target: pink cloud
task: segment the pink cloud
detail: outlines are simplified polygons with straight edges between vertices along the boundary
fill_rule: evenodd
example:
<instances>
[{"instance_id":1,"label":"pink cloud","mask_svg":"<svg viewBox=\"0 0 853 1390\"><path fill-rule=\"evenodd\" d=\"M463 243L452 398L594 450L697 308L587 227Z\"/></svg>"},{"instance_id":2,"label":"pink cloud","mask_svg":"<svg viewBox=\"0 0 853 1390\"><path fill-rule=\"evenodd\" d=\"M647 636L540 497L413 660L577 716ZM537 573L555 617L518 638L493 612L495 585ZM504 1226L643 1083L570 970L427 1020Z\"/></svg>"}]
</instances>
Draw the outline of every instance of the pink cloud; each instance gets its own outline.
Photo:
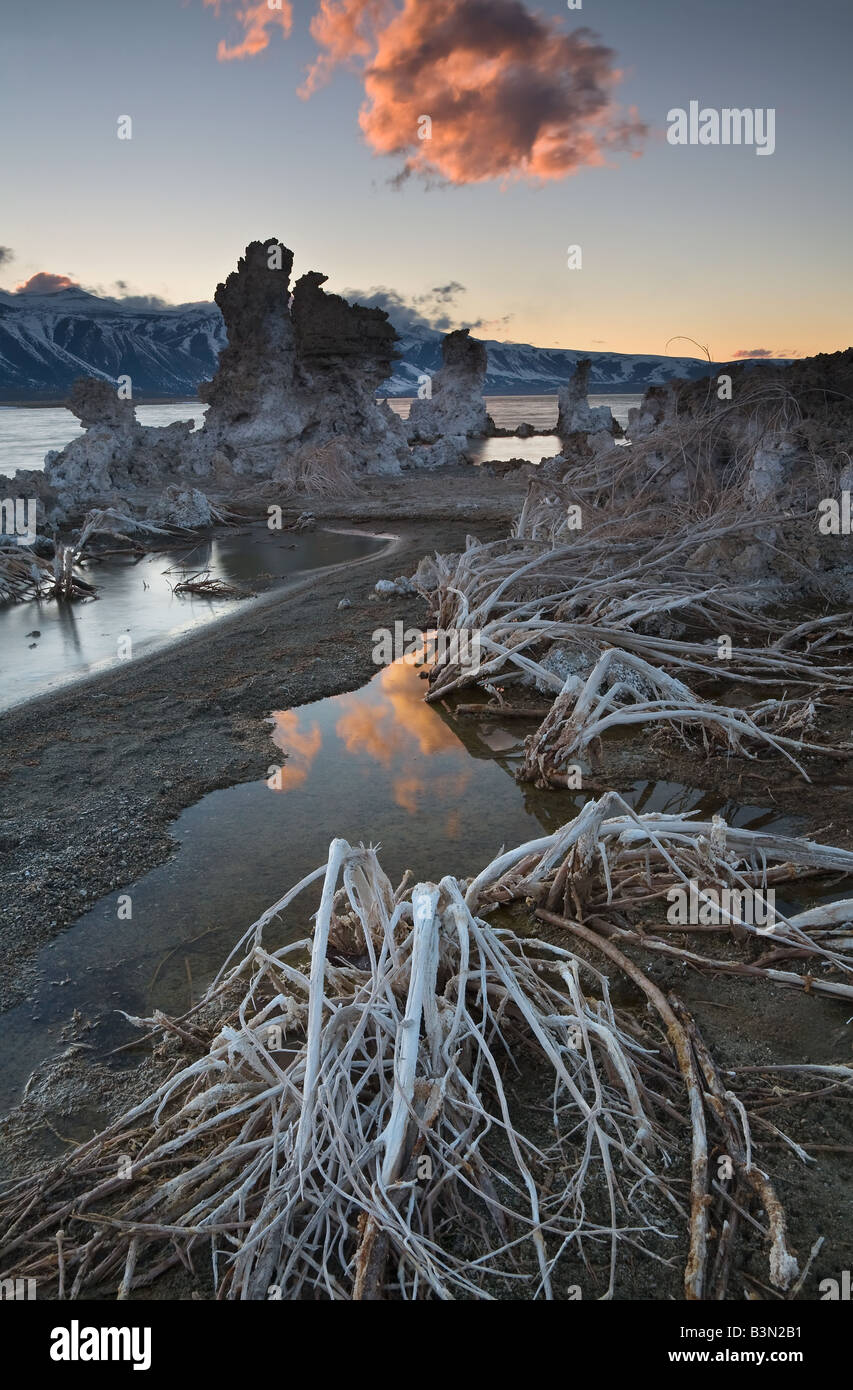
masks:
<instances>
[{"instance_id":1,"label":"pink cloud","mask_svg":"<svg viewBox=\"0 0 853 1390\"><path fill-rule=\"evenodd\" d=\"M17 286L15 292L19 294L30 294L49 293L78 287L76 282L66 275L57 274L49 272L39 272Z\"/></svg>"},{"instance_id":2,"label":"pink cloud","mask_svg":"<svg viewBox=\"0 0 853 1390\"><path fill-rule=\"evenodd\" d=\"M319 10L310 22L310 31L322 51L310 69L300 95L307 97L327 80L335 66L346 64L351 67L366 63L375 51L378 43L376 35L398 15L398 9L392 0L321 0Z\"/></svg>"},{"instance_id":3,"label":"pink cloud","mask_svg":"<svg viewBox=\"0 0 853 1390\"><path fill-rule=\"evenodd\" d=\"M378 154L405 156L401 177L414 173L459 184L496 179L557 180L585 167L604 164L611 150L627 148L647 131L634 112L623 115L613 103L613 90L621 77L612 52L586 28L567 34L555 20L531 13L519 0L403 0L402 10L388 0L323 0L310 28L322 51L310 71L301 95L308 96L342 63L362 71L366 99L358 120L369 145ZM424 115L431 121L430 139L421 138Z\"/></svg>"},{"instance_id":4,"label":"pink cloud","mask_svg":"<svg viewBox=\"0 0 853 1390\"><path fill-rule=\"evenodd\" d=\"M585 27L568 33L556 19L530 12L520 0L322 0L309 25L319 50L299 94L307 99L342 65L361 74L365 97L358 120L368 145L376 154L404 157L398 180L413 175L462 185L490 180L544 182L561 179L585 167L604 165L615 150L630 150L648 131L633 109L622 112L613 99L621 76L613 52ZM235 11L245 35L237 45L219 44L220 61L252 56L268 47L270 28L279 23L285 38L292 32L292 7L284 0L282 10L270 10L265 0ZM219 14L224 0L203 0Z\"/></svg>"},{"instance_id":5,"label":"pink cloud","mask_svg":"<svg viewBox=\"0 0 853 1390\"><path fill-rule=\"evenodd\" d=\"M270 31L279 26L284 37L288 38L292 30L293 11L289 0L281 0L280 7L271 7L266 0L259 0L256 4L246 4L235 12L235 17L243 29L243 38L238 44L230 45L224 40L220 41L217 51L218 60L222 62L252 57L266 49L270 41ZM220 15L222 0L203 0L204 5L213 8Z\"/></svg>"},{"instance_id":6,"label":"pink cloud","mask_svg":"<svg viewBox=\"0 0 853 1390\"><path fill-rule=\"evenodd\" d=\"M776 350L758 347L758 348L737 350L732 356L731 360L740 359L753 359L757 358L764 359L780 357L787 358L797 355L789 350Z\"/></svg>"}]
</instances>

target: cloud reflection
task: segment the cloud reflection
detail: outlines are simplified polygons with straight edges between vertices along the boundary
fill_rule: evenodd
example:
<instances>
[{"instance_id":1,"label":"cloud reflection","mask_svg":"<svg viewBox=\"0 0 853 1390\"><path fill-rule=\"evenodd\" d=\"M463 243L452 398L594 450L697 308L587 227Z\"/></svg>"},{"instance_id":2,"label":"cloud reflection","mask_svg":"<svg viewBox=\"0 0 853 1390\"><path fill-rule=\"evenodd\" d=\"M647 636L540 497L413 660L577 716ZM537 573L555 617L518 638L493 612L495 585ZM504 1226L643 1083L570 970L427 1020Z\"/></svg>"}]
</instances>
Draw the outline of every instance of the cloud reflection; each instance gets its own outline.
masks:
<instances>
[{"instance_id":1,"label":"cloud reflection","mask_svg":"<svg viewBox=\"0 0 853 1390\"><path fill-rule=\"evenodd\" d=\"M410 655L381 670L366 689L337 697L330 703L337 715L333 731L340 742L336 751L379 764L390 773L394 803L412 816L461 800L473 774L470 761L460 740L423 698L424 688L413 672L415 657ZM290 791L304 784L323 745L324 731L314 712L276 711L273 741L288 757L280 773L268 783L274 790ZM459 770L440 768L425 770L421 760L441 755L459 759Z\"/></svg>"}]
</instances>

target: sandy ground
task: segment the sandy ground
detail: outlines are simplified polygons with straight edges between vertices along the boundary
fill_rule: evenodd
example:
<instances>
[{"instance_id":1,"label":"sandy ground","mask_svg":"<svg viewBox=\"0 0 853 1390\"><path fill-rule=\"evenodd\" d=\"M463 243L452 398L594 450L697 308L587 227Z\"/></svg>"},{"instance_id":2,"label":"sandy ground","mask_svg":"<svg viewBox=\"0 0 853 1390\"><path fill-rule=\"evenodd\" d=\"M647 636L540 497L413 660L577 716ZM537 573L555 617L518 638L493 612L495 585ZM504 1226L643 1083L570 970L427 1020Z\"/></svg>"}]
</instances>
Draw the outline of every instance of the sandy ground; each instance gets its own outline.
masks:
<instances>
[{"instance_id":1,"label":"sandy ground","mask_svg":"<svg viewBox=\"0 0 853 1390\"><path fill-rule=\"evenodd\" d=\"M521 491L521 480L456 473L384 481L358 502L325 509L327 515L398 537L387 553L308 578L168 650L4 715L0 729L0 898L4 905L0 942L0 1008L26 997L35 952L99 896L133 881L173 851L168 827L180 811L211 790L263 775L269 761L268 731L262 722L269 712L355 688L373 675L370 633L379 625L423 623L426 609L419 599L372 600L376 579L411 573L423 553L461 549L467 532L486 540L504 533ZM848 1006L748 979L704 975L639 953L638 958L660 986L675 990L691 1010L721 1065L853 1061ZM607 746L589 788L596 791L660 775L795 817L798 831L847 846L852 763L821 758L809 759L810 785L778 759L701 759L675 741ZM849 1096L838 1094L804 1104L781 1104L768 1115L775 1124L815 1154L807 1166L775 1142L758 1148L760 1164L772 1171L790 1218L792 1241L803 1263L817 1234L828 1237L800 1296L817 1299L817 1282L853 1266L853 1210L845 1195L850 1175ZM8 1171L20 1171L94 1129L150 1088L159 1063L147 1060L117 1076L73 1049L34 1087L27 1105L0 1124L0 1161ZM683 1250L678 1248L671 1269L641 1261L626 1267L620 1297L679 1298ZM744 1268L766 1286L768 1265L759 1233L747 1231ZM821 737L849 738L849 712L837 706L826 711ZM755 1296L742 1280L730 1297ZM189 1297L191 1289L170 1285L172 1296ZM194 1292L206 1296L205 1276L200 1275ZM353 606L338 610L344 596Z\"/></svg>"}]
</instances>

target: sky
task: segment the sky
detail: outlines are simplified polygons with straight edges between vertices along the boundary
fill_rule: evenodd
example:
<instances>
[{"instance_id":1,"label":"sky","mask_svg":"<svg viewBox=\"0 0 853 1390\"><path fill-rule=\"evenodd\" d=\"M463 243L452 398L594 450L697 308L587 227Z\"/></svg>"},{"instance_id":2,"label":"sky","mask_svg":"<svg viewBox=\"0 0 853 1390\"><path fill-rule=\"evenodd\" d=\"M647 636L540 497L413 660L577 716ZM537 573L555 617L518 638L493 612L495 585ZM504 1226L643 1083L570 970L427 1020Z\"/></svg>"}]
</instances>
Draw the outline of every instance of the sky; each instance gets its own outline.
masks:
<instances>
[{"instance_id":1,"label":"sky","mask_svg":"<svg viewBox=\"0 0 853 1390\"><path fill-rule=\"evenodd\" d=\"M0 127L3 131L0 285L11 290L40 274L62 276L102 293L156 295L170 302L207 301L250 240L277 237L295 251L295 273L323 270L332 290L382 296L443 327L471 324L481 337L595 351L699 354L698 343L717 361L741 354L806 355L850 344L849 228L852 224L848 93L853 7L844 0L582 0L581 8L546 0L280 0L174 0L3 0L0 52ZM730 107L775 111L775 149L761 156L753 145L671 144L668 113L693 101L714 110ZM132 119L132 139L117 138L122 116Z\"/></svg>"}]
</instances>

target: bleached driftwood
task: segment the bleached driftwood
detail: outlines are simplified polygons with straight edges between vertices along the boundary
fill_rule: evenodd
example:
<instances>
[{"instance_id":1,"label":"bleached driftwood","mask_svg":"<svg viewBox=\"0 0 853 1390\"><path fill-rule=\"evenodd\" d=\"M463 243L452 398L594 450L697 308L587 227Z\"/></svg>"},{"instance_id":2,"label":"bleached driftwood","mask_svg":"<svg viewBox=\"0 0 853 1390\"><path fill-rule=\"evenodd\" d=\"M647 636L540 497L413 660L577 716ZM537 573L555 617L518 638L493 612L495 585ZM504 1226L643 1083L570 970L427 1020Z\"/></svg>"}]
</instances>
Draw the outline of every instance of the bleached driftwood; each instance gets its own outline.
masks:
<instances>
[{"instance_id":1,"label":"bleached driftwood","mask_svg":"<svg viewBox=\"0 0 853 1390\"><path fill-rule=\"evenodd\" d=\"M4 1206L11 1230L1 1260L44 1270L55 1255L54 1226L64 1222L66 1268L74 1273L71 1297L114 1279L127 1291L146 1282L175 1244L188 1252L209 1242L219 1296L263 1299L274 1284L288 1299L313 1289L330 1298L377 1296L491 1297L508 1286L550 1296L554 1267L564 1249L604 1241L610 1247L610 1275L602 1293L613 1292L620 1241L640 1244L657 1229L661 1203L680 1205L649 1161L656 1146L669 1142L640 1075L645 1051L621 1028L609 1002L605 979L592 973L601 998L587 999L571 952L545 946L535 953L510 931L495 932L471 910L454 878L394 895L372 851L332 843L307 977L300 963L306 941L270 953L253 930L249 954L220 978L207 1002L244 991L235 1019L221 1025L204 1056L191 1062L96 1140L74 1153L41 1185L54 1207L44 1221L33 1222L32 1196L17 1188ZM518 1101L505 1079L507 1054L520 1044L551 1074L553 1139L546 1153L525 1134ZM125 1184L110 1177L122 1145L134 1152L133 1177ZM110 1224L90 1226L85 1212L94 1204L102 1215L109 1198ZM27 1232L7 1203L27 1201ZM357 945L369 963L335 962ZM558 1191L550 1191L545 1174L565 1170ZM432 1178L418 1182L418 1158L427 1159ZM528 1241L536 1254L532 1270L522 1257ZM68 1204L56 1194L83 1185ZM370 1262L378 1242L388 1254Z\"/></svg>"},{"instance_id":2,"label":"bleached driftwood","mask_svg":"<svg viewBox=\"0 0 853 1390\"><path fill-rule=\"evenodd\" d=\"M666 725L681 736L692 730L709 750L713 742L750 757L757 743L786 757L807 777L799 752L845 757L849 751L806 739L805 733L817 719L823 692L853 690L853 628L849 611L789 626L758 608L745 609L742 596L716 575L684 570L687 558L714 543L755 537L755 516L707 515L677 529L654 508L627 516L609 513L574 535L558 528L541 537L529 514L521 513L513 539L483 545L471 540L455 560L440 556L421 566L415 581L429 601L436 626L476 633L480 664L466 663L447 643L430 675L429 701L442 700L474 685L490 688L509 679L537 687L557 702L529 744L523 775L544 784L560 776L562 764L612 727ZM704 698L691 687L698 681L771 688L758 703L744 708ZM664 635L672 620L707 634L703 642ZM555 650L570 665L563 678L546 659ZM543 485L542 507L562 516L561 506ZM720 658L720 635L726 636L726 657Z\"/></svg>"},{"instance_id":3,"label":"bleached driftwood","mask_svg":"<svg viewBox=\"0 0 853 1390\"><path fill-rule=\"evenodd\" d=\"M603 653L578 694L578 676L570 675L537 733L528 742L520 778L543 784L559 779L569 759L583 752L591 742L616 726L647 725L664 722L677 729L692 725L723 739L729 751L749 755L747 739L766 744L784 755L808 781L808 774L788 750L811 751L832 756L837 750L770 731L756 723L755 714L783 714L788 708L786 702L766 702L755 711L727 707L698 699L685 685L631 652L611 647ZM634 685L625 680L625 671L638 678ZM653 698L642 699L637 688L646 690Z\"/></svg>"}]
</instances>

